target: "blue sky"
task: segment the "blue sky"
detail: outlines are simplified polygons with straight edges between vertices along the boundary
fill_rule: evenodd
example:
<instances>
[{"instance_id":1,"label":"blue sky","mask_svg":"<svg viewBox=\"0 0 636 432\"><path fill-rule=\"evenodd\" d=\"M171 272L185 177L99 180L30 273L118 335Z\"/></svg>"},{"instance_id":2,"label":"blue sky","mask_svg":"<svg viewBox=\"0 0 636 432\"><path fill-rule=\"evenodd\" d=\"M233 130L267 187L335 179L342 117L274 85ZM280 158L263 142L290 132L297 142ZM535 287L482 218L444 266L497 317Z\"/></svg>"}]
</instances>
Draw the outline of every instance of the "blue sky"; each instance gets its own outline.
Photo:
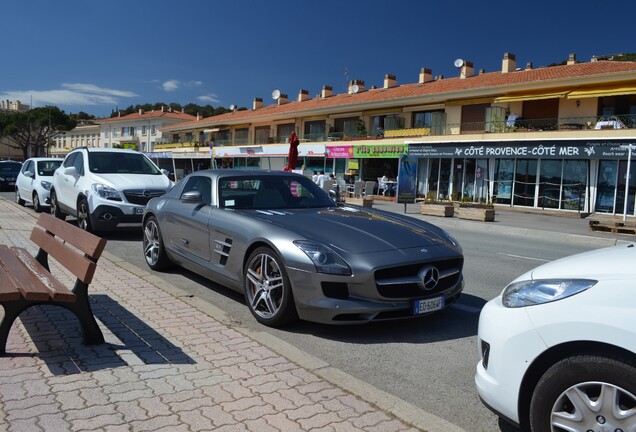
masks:
<instances>
[{"instance_id":1,"label":"blue sky","mask_svg":"<svg viewBox=\"0 0 636 432\"><path fill-rule=\"evenodd\" d=\"M318 95L323 85L331 85L337 94L346 91L347 80L362 79L367 87L382 85L384 74L395 74L399 84L417 82L421 67L431 68L434 75L456 76L455 59L471 60L476 70L499 71L504 52L514 53L521 68L531 61L536 68L567 59L569 53L576 53L578 61L589 61L592 56L636 51L634 31L635 0L594 1L511 1L339 0L305 1L282 0L182 1L113 0L98 2L83 0L2 0L0 8L3 47L0 74L0 100L18 100L34 106L55 105L68 112L84 111L99 116L110 115L112 109L143 103L170 102L252 107L253 97L262 97L266 105L272 103L271 94L276 88L294 100L301 88Z\"/></svg>"}]
</instances>

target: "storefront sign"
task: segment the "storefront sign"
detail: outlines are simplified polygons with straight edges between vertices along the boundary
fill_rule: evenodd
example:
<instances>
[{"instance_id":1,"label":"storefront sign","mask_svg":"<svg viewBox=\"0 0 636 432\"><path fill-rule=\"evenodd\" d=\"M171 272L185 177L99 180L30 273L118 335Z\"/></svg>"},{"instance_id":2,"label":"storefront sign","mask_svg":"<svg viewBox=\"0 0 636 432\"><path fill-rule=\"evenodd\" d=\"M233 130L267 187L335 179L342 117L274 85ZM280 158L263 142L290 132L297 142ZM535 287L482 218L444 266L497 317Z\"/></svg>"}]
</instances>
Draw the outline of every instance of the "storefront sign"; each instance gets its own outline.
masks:
<instances>
[{"instance_id":1,"label":"storefront sign","mask_svg":"<svg viewBox=\"0 0 636 432\"><path fill-rule=\"evenodd\" d=\"M409 146L406 144L390 144L386 145L358 145L353 148L354 157L359 158L399 158L402 154L407 154Z\"/></svg>"},{"instance_id":2,"label":"storefront sign","mask_svg":"<svg viewBox=\"0 0 636 432\"><path fill-rule=\"evenodd\" d=\"M353 146L349 145L345 146L331 146L327 145L325 149L327 159L328 158L352 158L354 153Z\"/></svg>"},{"instance_id":3,"label":"storefront sign","mask_svg":"<svg viewBox=\"0 0 636 432\"><path fill-rule=\"evenodd\" d=\"M634 142L618 141L577 140L564 142L544 141L538 141L530 143L523 142L495 144L491 143L464 145L458 145L413 143L409 144L409 155L417 157L440 158L503 158L558 159L627 159L627 150L620 148L621 145L632 144Z\"/></svg>"}]
</instances>

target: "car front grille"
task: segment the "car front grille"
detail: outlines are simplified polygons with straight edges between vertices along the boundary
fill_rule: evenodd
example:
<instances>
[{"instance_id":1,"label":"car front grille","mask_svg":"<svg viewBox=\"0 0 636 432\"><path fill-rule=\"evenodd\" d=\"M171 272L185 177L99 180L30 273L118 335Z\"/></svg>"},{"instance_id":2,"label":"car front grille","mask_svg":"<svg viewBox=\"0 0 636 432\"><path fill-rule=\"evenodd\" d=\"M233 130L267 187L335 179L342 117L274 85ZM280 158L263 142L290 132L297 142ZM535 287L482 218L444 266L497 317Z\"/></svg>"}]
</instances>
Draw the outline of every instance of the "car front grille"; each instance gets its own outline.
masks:
<instances>
[{"instance_id":1,"label":"car front grille","mask_svg":"<svg viewBox=\"0 0 636 432\"><path fill-rule=\"evenodd\" d=\"M146 205L148 201L152 198L162 196L167 192L164 190L125 190L123 192L126 199L129 203L133 204L142 205Z\"/></svg>"},{"instance_id":2,"label":"car front grille","mask_svg":"<svg viewBox=\"0 0 636 432\"><path fill-rule=\"evenodd\" d=\"M375 272L376 286L380 295L386 298L409 298L433 295L439 293L444 292L454 287L460 282L463 265L463 258L458 258L445 260L424 262L402 266L380 269ZM424 289L422 282L422 278L419 273L427 267L433 267L437 269L440 277L438 283L431 289Z\"/></svg>"}]
</instances>

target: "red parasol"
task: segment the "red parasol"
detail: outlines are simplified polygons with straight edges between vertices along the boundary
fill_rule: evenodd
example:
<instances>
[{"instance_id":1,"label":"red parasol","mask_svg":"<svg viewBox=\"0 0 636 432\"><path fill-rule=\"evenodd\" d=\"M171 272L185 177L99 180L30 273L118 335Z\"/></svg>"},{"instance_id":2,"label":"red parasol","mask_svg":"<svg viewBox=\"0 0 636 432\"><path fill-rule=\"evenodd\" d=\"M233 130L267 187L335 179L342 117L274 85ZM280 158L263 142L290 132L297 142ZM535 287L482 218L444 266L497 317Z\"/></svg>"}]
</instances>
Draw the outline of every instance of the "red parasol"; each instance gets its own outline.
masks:
<instances>
[{"instance_id":1,"label":"red parasol","mask_svg":"<svg viewBox=\"0 0 636 432\"><path fill-rule=\"evenodd\" d=\"M288 157L288 164L286 168L290 171L295 169L298 157L298 150L299 140L294 131L292 131L290 135L289 141L290 145Z\"/></svg>"}]
</instances>

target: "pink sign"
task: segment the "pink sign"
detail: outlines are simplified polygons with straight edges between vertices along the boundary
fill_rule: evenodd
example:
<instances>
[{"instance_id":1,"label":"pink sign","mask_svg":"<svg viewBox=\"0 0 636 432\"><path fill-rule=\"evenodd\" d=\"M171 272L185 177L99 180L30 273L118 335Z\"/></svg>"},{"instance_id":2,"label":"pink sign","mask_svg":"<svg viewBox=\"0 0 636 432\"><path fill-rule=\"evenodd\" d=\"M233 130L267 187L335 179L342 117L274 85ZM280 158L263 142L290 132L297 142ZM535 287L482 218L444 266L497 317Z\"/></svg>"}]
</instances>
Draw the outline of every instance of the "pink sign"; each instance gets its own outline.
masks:
<instances>
[{"instance_id":1,"label":"pink sign","mask_svg":"<svg viewBox=\"0 0 636 432\"><path fill-rule=\"evenodd\" d=\"M326 158L353 158L353 146L349 145L350 146L326 146Z\"/></svg>"}]
</instances>

